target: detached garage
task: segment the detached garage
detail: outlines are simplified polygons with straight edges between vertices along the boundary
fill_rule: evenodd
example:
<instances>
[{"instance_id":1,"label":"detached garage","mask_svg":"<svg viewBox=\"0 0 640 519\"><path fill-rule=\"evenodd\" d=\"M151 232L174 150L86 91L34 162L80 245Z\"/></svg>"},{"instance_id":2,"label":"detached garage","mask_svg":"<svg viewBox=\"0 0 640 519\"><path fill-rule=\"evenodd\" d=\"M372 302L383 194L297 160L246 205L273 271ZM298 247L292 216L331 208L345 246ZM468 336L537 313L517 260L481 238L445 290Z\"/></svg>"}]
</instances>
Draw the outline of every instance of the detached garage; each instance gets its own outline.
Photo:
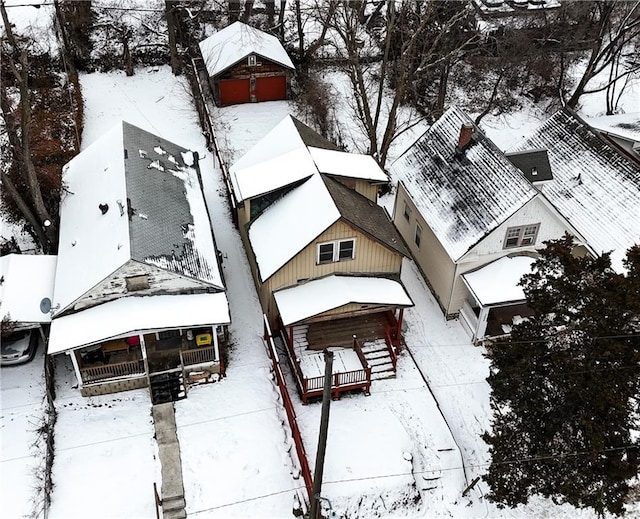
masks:
<instances>
[{"instance_id":1,"label":"detached garage","mask_svg":"<svg viewBox=\"0 0 640 519\"><path fill-rule=\"evenodd\" d=\"M279 40L275 37L238 21L214 34L200 43L200 47L208 72L217 105L228 105L255 102L289 99L290 81L295 69L292 62Z\"/></svg>"}]
</instances>

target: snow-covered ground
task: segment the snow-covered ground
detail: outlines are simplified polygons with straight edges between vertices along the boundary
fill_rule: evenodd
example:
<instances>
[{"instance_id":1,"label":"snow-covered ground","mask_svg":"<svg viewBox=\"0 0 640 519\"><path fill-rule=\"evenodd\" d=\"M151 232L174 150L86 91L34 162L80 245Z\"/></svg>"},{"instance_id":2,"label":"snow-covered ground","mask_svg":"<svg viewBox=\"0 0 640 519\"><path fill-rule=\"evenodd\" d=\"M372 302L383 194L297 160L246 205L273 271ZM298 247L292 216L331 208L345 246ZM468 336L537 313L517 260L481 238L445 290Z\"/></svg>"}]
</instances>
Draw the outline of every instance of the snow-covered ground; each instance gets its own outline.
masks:
<instances>
[{"instance_id":1,"label":"snow-covered ground","mask_svg":"<svg viewBox=\"0 0 640 519\"><path fill-rule=\"evenodd\" d=\"M403 281L417 306L405 313L405 337L408 348L400 357L397 378L373 383L371 396L353 395L332 403L323 496L330 498L335 511L349 516L460 517L594 517L589 513L538 498L515 510L500 510L482 497L487 490L481 482L464 498L460 497L467 484L486 470L489 452L480 435L490 427L489 387L485 380L489 366L481 348L473 347L457 321L446 321L411 260L404 263ZM263 319L238 234L232 226L223 183L207 150L183 80L174 78L167 67L139 69L132 78L120 73L82 75L81 81L86 102L83 149L121 118L200 153L205 190L218 245L224 256L224 269L232 315L230 360L226 378L219 383L192 388L187 399L176 403L176 415L189 517L288 517L303 485L292 458L291 441L278 394L271 379L268 358L261 339ZM73 375L65 358L59 364L58 414L52 517L154 517L152 482L161 483L147 390L83 399L73 387ZM30 365L33 389L12 391L11 371L2 370L2 516L16 517L28 511L29 503L37 494L30 484L30 471L42 458L42 452L29 450L41 412L42 359L36 358ZM219 143L227 150L227 161L235 161L289 112L296 114L291 103L274 102L223 108L215 112ZM533 110L514 116L514 122L485 120L496 127L491 137L505 149L515 129L525 135L545 116ZM319 424L320 404L302 405L293 394L309 460L313 466ZM354 139L358 138L345 111L342 120ZM390 195L381 202L388 207L394 202Z\"/></svg>"},{"instance_id":2,"label":"snow-covered ground","mask_svg":"<svg viewBox=\"0 0 640 519\"><path fill-rule=\"evenodd\" d=\"M33 361L23 365L0 368L0 402L1 406L0 421L0 515L9 518L30 516L41 507L44 494L41 484L44 473L45 443L38 430L43 423L45 409L44 348L41 343Z\"/></svg>"}]
</instances>

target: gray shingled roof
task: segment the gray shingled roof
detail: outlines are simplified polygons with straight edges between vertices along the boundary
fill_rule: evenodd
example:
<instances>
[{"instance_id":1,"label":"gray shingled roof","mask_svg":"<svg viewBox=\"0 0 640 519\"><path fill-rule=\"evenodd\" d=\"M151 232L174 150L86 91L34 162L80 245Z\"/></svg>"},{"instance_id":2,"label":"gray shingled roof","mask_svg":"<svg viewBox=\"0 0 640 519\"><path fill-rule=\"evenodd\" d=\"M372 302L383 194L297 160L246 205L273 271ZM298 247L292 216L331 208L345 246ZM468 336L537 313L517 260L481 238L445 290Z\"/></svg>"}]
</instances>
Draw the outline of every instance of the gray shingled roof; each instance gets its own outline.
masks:
<instances>
[{"instance_id":1,"label":"gray shingled roof","mask_svg":"<svg viewBox=\"0 0 640 519\"><path fill-rule=\"evenodd\" d=\"M542 150L527 150L519 152L507 153L505 155L525 176L531 182L540 182L552 180L553 177L546 149Z\"/></svg>"},{"instance_id":2,"label":"gray shingled roof","mask_svg":"<svg viewBox=\"0 0 640 519\"><path fill-rule=\"evenodd\" d=\"M515 147L514 151L535 148L547 148L554 179L542 187L541 192L584 237L596 253L615 251L612 255L612 264L619 270L627 248L640 241L640 168L610 146L587 125L574 115L562 110L555 114L529 137Z\"/></svg>"},{"instance_id":3,"label":"gray shingled roof","mask_svg":"<svg viewBox=\"0 0 640 519\"><path fill-rule=\"evenodd\" d=\"M323 137L314 130L291 115L291 118L302 140L306 146L320 148L337 151L342 151L338 146Z\"/></svg>"},{"instance_id":4,"label":"gray shingled roof","mask_svg":"<svg viewBox=\"0 0 640 519\"><path fill-rule=\"evenodd\" d=\"M171 171L186 167L182 155L189 150L123 121L124 153L127 206L124 210L129 212L129 227L132 259L162 267L170 271L219 285L220 281L216 257L203 257L192 234L195 223L185 184L185 180ZM213 238L210 228L206 231Z\"/></svg>"},{"instance_id":5,"label":"gray shingled roof","mask_svg":"<svg viewBox=\"0 0 640 519\"><path fill-rule=\"evenodd\" d=\"M455 153L462 124L471 121L462 111L452 106L400 157L390 167L392 178L402 182L421 214L451 258L456 261L489 233L534 197L536 191L513 164L506 158L499 148L474 125L474 138L469 147L461 154Z\"/></svg>"},{"instance_id":6,"label":"gray shingled roof","mask_svg":"<svg viewBox=\"0 0 640 519\"><path fill-rule=\"evenodd\" d=\"M321 176L342 218L346 221L386 247L408 257L410 254L397 230L388 217L383 208L354 190L343 185L339 182L325 175Z\"/></svg>"}]
</instances>

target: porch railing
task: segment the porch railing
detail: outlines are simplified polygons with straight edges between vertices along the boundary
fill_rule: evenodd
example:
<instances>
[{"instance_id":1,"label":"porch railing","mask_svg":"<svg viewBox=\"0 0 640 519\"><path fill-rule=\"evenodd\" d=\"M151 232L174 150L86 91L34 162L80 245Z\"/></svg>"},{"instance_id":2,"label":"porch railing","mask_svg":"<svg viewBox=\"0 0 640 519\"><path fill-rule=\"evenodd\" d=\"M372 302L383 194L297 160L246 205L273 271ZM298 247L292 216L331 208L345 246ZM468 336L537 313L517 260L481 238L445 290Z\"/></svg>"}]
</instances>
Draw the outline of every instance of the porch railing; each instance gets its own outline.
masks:
<instances>
[{"instance_id":1,"label":"porch railing","mask_svg":"<svg viewBox=\"0 0 640 519\"><path fill-rule=\"evenodd\" d=\"M197 349L180 351L180 355L183 366L188 366L207 363L216 361L215 352L214 347L203 347Z\"/></svg>"},{"instance_id":2,"label":"porch railing","mask_svg":"<svg viewBox=\"0 0 640 519\"><path fill-rule=\"evenodd\" d=\"M107 380L110 379L145 373L144 363L142 359L137 360L91 367L81 368L80 370L83 383L89 383Z\"/></svg>"}]
</instances>

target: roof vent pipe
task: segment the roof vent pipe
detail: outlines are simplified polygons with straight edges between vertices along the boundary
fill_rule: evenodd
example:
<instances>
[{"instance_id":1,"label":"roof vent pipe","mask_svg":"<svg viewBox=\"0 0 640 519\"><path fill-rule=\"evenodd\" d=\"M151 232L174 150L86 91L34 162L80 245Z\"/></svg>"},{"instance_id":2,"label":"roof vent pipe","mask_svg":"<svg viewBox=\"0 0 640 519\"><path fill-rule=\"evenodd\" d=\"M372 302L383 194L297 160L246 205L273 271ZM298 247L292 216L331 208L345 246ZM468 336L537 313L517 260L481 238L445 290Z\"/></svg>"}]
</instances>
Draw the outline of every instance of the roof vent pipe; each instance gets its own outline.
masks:
<instances>
[{"instance_id":1,"label":"roof vent pipe","mask_svg":"<svg viewBox=\"0 0 640 519\"><path fill-rule=\"evenodd\" d=\"M460 153L466 149L471 143L473 135L474 128L473 123L468 121L462 124L460 131L458 144L456 148L456 152Z\"/></svg>"}]
</instances>

